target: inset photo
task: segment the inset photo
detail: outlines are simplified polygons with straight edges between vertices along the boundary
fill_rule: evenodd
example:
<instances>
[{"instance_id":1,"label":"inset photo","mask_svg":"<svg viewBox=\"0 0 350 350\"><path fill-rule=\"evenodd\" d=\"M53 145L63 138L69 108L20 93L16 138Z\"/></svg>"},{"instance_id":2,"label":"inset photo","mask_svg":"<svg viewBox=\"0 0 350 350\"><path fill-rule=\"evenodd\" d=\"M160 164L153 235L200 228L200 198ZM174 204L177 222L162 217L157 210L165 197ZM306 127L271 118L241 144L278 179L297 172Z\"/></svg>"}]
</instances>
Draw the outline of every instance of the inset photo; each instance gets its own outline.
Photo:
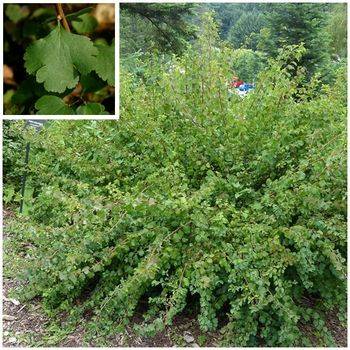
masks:
<instances>
[{"instance_id":1,"label":"inset photo","mask_svg":"<svg viewBox=\"0 0 350 350\"><path fill-rule=\"evenodd\" d=\"M4 86L3 107L3 115L115 115L115 5L102 3L86 4L79 3L71 4L5 4L3 17L4 25L4 40L3 44L4 54L3 79Z\"/></svg>"}]
</instances>

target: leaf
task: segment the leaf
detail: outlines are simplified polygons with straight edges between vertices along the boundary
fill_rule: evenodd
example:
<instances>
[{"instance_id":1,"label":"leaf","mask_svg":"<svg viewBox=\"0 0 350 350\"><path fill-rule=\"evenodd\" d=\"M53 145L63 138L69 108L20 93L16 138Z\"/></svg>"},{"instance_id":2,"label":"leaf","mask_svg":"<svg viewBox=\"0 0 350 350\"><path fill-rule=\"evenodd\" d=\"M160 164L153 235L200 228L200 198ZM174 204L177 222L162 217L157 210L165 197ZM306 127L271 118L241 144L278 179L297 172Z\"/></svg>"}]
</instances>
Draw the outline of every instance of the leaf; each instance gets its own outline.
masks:
<instances>
[{"instance_id":1,"label":"leaf","mask_svg":"<svg viewBox=\"0 0 350 350\"><path fill-rule=\"evenodd\" d=\"M4 188L3 199L4 203L8 203L13 199L15 192L14 187L11 185L6 185Z\"/></svg>"},{"instance_id":2,"label":"leaf","mask_svg":"<svg viewBox=\"0 0 350 350\"><path fill-rule=\"evenodd\" d=\"M46 95L42 96L35 104L35 108L39 111L35 114L42 115L71 115L75 114L73 110L68 106L65 104L63 100L56 96Z\"/></svg>"},{"instance_id":3,"label":"leaf","mask_svg":"<svg viewBox=\"0 0 350 350\"><path fill-rule=\"evenodd\" d=\"M110 86L115 86L115 46L114 39L111 46L107 46L102 45L98 47L97 61L95 71L103 80L107 81Z\"/></svg>"},{"instance_id":4,"label":"leaf","mask_svg":"<svg viewBox=\"0 0 350 350\"><path fill-rule=\"evenodd\" d=\"M29 15L29 11L28 7L24 6L22 7L18 5L11 4L6 7L6 11L5 12L7 16L12 22L16 23L25 18Z\"/></svg>"},{"instance_id":5,"label":"leaf","mask_svg":"<svg viewBox=\"0 0 350 350\"><path fill-rule=\"evenodd\" d=\"M47 7L43 8L38 8L32 13L30 17L32 18L41 19L54 16L53 18L56 19L55 12L54 8L52 7Z\"/></svg>"},{"instance_id":6,"label":"leaf","mask_svg":"<svg viewBox=\"0 0 350 350\"><path fill-rule=\"evenodd\" d=\"M16 104L25 104L30 101L34 98L40 97L46 94L45 90L42 85L37 83L33 77L29 77L31 78L25 80L21 83L19 87L12 97L12 102Z\"/></svg>"},{"instance_id":7,"label":"leaf","mask_svg":"<svg viewBox=\"0 0 350 350\"><path fill-rule=\"evenodd\" d=\"M73 20L77 18L82 16L83 15L91 12L93 8L92 7L88 7L86 8L85 8L76 12L66 15L66 18L69 20Z\"/></svg>"},{"instance_id":8,"label":"leaf","mask_svg":"<svg viewBox=\"0 0 350 350\"><path fill-rule=\"evenodd\" d=\"M12 97L12 102L15 103L20 104L24 104L30 100L33 96L32 86L30 82L30 80L24 80L20 85L19 87Z\"/></svg>"},{"instance_id":9,"label":"leaf","mask_svg":"<svg viewBox=\"0 0 350 350\"><path fill-rule=\"evenodd\" d=\"M3 100L4 104L8 104L11 103L13 97L15 93L16 92L12 89L11 89L7 91L6 92L3 97Z\"/></svg>"},{"instance_id":10,"label":"leaf","mask_svg":"<svg viewBox=\"0 0 350 350\"><path fill-rule=\"evenodd\" d=\"M90 33L94 31L98 24L98 23L95 17L89 14L84 14L77 18L76 20L72 21L72 25L75 30L80 34Z\"/></svg>"},{"instance_id":11,"label":"leaf","mask_svg":"<svg viewBox=\"0 0 350 350\"><path fill-rule=\"evenodd\" d=\"M91 92L95 92L100 90L107 85L106 84L101 78L99 78L95 72L92 72L87 75L85 75L81 76L80 81L83 87L83 91L84 93Z\"/></svg>"},{"instance_id":12,"label":"leaf","mask_svg":"<svg viewBox=\"0 0 350 350\"><path fill-rule=\"evenodd\" d=\"M85 105L77 107L76 114L81 115L107 115L109 114L106 110L105 112L105 108L102 104L98 103L88 103Z\"/></svg>"},{"instance_id":13,"label":"leaf","mask_svg":"<svg viewBox=\"0 0 350 350\"><path fill-rule=\"evenodd\" d=\"M99 52L93 45L89 38L79 35L69 33L59 25L46 37L39 40L27 48L24 57L26 70L30 74L36 74L36 79L38 83L43 83L46 90L52 92L64 92L66 88L74 88L79 80L78 71L82 74L86 74L90 72L96 63L95 55Z\"/></svg>"}]
</instances>

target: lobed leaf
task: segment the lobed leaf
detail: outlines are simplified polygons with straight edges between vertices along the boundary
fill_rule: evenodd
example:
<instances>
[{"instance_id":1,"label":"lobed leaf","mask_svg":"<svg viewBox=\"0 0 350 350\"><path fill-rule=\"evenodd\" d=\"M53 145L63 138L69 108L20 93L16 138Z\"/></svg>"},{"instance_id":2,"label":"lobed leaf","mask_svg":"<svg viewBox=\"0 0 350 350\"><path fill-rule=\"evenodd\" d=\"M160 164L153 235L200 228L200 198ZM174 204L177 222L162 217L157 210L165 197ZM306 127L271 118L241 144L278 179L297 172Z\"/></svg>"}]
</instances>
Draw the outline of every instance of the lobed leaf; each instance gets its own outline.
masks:
<instances>
[{"instance_id":1,"label":"lobed leaf","mask_svg":"<svg viewBox=\"0 0 350 350\"><path fill-rule=\"evenodd\" d=\"M115 45L114 40L111 46L105 45L98 46L97 61L95 71L103 80L107 81L109 85L115 86Z\"/></svg>"},{"instance_id":2,"label":"lobed leaf","mask_svg":"<svg viewBox=\"0 0 350 350\"><path fill-rule=\"evenodd\" d=\"M68 88L74 88L79 80L78 71L82 74L88 74L93 68L96 62L96 56L98 51L93 45L89 38L79 35L69 33L59 25L46 37L39 40L27 48L24 57L26 70L30 74L35 74L37 82L43 83L46 90L52 92L63 92Z\"/></svg>"},{"instance_id":3,"label":"lobed leaf","mask_svg":"<svg viewBox=\"0 0 350 350\"><path fill-rule=\"evenodd\" d=\"M80 106L77 108L76 113L79 115L107 115L109 114L106 110L105 112L105 108L102 104L98 103L87 103L86 105Z\"/></svg>"},{"instance_id":4,"label":"lobed leaf","mask_svg":"<svg viewBox=\"0 0 350 350\"><path fill-rule=\"evenodd\" d=\"M72 21L72 25L75 30L80 34L92 33L96 28L98 24L98 23L95 17L89 14L83 14Z\"/></svg>"},{"instance_id":5,"label":"lobed leaf","mask_svg":"<svg viewBox=\"0 0 350 350\"><path fill-rule=\"evenodd\" d=\"M40 115L71 115L75 114L73 110L70 107L65 104L63 100L56 96L46 95L40 98L35 104L35 108L38 110L37 114Z\"/></svg>"}]
</instances>

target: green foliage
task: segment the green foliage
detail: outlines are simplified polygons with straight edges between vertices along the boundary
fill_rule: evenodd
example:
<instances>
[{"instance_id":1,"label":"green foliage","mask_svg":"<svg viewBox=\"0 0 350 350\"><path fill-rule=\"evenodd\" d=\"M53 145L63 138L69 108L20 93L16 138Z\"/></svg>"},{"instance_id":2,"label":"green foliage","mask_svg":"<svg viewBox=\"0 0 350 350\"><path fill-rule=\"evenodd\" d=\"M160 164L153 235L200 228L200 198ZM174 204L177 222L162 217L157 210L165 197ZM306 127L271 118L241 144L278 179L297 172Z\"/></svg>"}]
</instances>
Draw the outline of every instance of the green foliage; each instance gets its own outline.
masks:
<instances>
[{"instance_id":1,"label":"green foliage","mask_svg":"<svg viewBox=\"0 0 350 350\"><path fill-rule=\"evenodd\" d=\"M105 85L104 81L100 78L99 78L95 72L92 72L87 75L85 75L81 76L80 81L83 87L85 93L86 92L95 92L101 90Z\"/></svg>"},{"instance_id":2,"label":"green foliage","mask_svg":"<svg viewBox=\"0 0 350 350\"><path fill-rule=\"evenodd\" d=\"M109 85L115 86L115 44L113 39L111 46L105 45L97 45L98 53L96 57L95 71L101 79L107 81Z\"/></svg>"},{"instance_id":3,"label":"green foliage","mask_svg":"<svg viewBox=\"0 0 350 350\"><path fill-rule=\"evenodd\" d=\"M7 186L12 185L18 190L21 176L23 174L24 162L25 143L23 134L24 122L4 121L3 124L3 179Z\"/></svg>"},{"instance_id":4,"label":"green foliage","mask_svg":"<svg viewBox=\"0 0 350 350\"><path fill-rule=\"evenodd\" d=\"M335 78L335 71L341 63L337 62L341 58L345 57L347 32L346 23L346 4L302 4L298 3L284 4L263 3L255 4L226 4L213 4L203 5L204 8L208 7L215 10L215 15L220 24L220 37L232 43L235 48L244 48L262 51L269 57L277 57L279 49L289 45L299 45L303 43L307 51L299 64L306 68L308 79L316 73L320 74L324 82L331 83ZM333 61L330 60L333 53Z\"/></svg>"},{"instance_id":5,"label":"green foliage","mask_svg":"<svg viewBox=\"0 0 350 350\"><path fill-rule=\"evenodd\" d=\"M241 33L247 36L256 31L259 32L261 16L266 12L270 11L269 4L255 3L210 3L207 5L202 5L215 11L215 18L220 25L220 35L223 40L229 39L230 31L236 31L232 29L235 27L237 31L237 34ZM245 39L239 35L232 40L237 40L235 43L237 47L241 42L244 43ZM258 19L258 24L250 21L251 18ZM242 24L244 28L239 27L238 23ZM249 19L249 22L242 20L245 18Z\"/></svg>"},{"instance_id":6,"label":"green foliage","mask_svg":"<svg viewBox=\"0 0 350 350\"><path fill-rule=\"evenodd\" d=\"M36 82L34 76L23 81L13 95L11 101L16 104L20 105L25 104L28 102L34 101L39 97L46 93L45 90L42 85Z\"/></svg>"},{"instance_id":7,"label":"green foliage","mask_svg":"<svg viewBox=\"0 0 350 350\"><path fill-rule=\"evenodd\" d=\"M260 73L255 91L243 98L228 98L227 81L231 74L232 50L221 43L210 16L205 15L201 37L183 55L164 62L156 56L144 69L142 80L123 66L121 73L121 121L53 121L37 135L31 135L32 155L30 166L31 182L35 192L29 219L24 222L15 222L8 230L21 233L30 244L23 265L23 279L27 281L21 294L29 298L40 296L50 313L64 310L73 313L88 311L93 315L84 328L107 340L108 333L126 325L135 313L141 299L148 301L143 321L138 330L152 336L172 323L175 316L188 306L188 295L198 300L198 322L202 331L207 332L218 327L218 314L227 313L228 322L222 329L224 346L300 346L304 337L299 329L310 313L318 331L324 333L323 310L337 307L343 315L346 309L346 126L346 76L344 70L339 70L337 83L332 87L320 85L317 79L311 84L304 85L305 76L301 68L292 74L286 62L299 62L305 49L293 47L281 53L277 60L270 60L268 69ZM307 294L317 299L318 307L312 310L302 302Z\"/></svg>"},{"instance_id":8,"label":"green foliage","mask_svg":"<svg viewBox=\"0 0 350 350\"><path fill-rule=\"evenodd\" d=\"M48 95L43 95L40 99L39 98L35 104L35 108L38 110L37 114L42 115L67 115L74 114L74 111L65 104L63 100L56 96Z\"/></svg>"},{"instance_id":9,"label":"green foliage","mask_svg":"<svg viewBox=\"0 0 350 350\"><path fill-rule=\"evenodd\" d=\"M96 18L91 13L92 7L82 8L78 5L79 11L65 14L72 32L66 31L61 24L53 14L54 6L41 8L34 4L24 6L20 5L5 5L8 19L5 25L6 33L5 42L7 46L4 57L4 61L9 67L9 73L13 73L17 89L11 89L8 94L11 98L5 102L5 114L36 114L36 102L45 95L54 95L59 98L66 98L70 105L75 107L71 109L71 114L75 114L77 108L80 104L93 103L103 104L108 108L108 112L114 113L114 99L109 98L114 95L115 75L115 53L114 36L103 29L96 31L98 23ZM14 14L20 14L25 12L26 16L19 18L14 18ZM66 113L70 108L62 106ZM24 67L17 63L24 61ZM52 112L57 113L54 108L49 108ZM69 5L71 9L76 5ZM103 47L101 41L106 42ZM29 78L25 73L30 74ZM109 47L108 43L112 43Z\"/></svg>"},{"instance_id":10,"label":"green foliage","mask_svg":"<svg viewBox=\"0 0 350 350\"><path fill-rule=\"evenodd\" d=\"M195 35L195 27L190 23L189 19L193 13L194 4L186 3L173 4L171 3L165 4L126 3L120 4L121 14L121 55L134 52L139 50L148 51L156 48L164 52L173 52L178 53L183 51L187 44L187 41L193 39Z\"/></svg>"},{"instance_id":11,"label":"green foliage","mask_svg":"<svg viewBox=\"0 0 350 350\"><path fill-rule=\"evenodd\" d=\"M307 51L300 63L302 66L306 67L309 78L316 72L322 70L323 65L327 65L330 59L329 50L329 38L325 30L326 16L326 8L327 4L312 4L290 3L288 4L276 4L271 12L266 17L269 34L269 45L264 47L260 43L260 48L270 55L275 57L278 53L278 49L286 45L297 45L304 44Z\"/></svg>"},{"instance_id":12,"label":"green foliage","mask_svg":"<svg viewBox=\"0 0 350 350\"><path fill-rule=\"evenodd\" d=\"M92 16L89 14L85 13L73 20L72 23L73 28L78 32L76 33L83 34L90 33L94 31L98 25L98 23L94 16Z\"/></svg>"},{"instance_id":13,"label":"green foliage","mask_svg":"<svg viewBox=\"0 0 350 350\"><path fill-rule=\"evenodd\" d=\"M6 7L6 11L5 12L8 18L15 23L20 22L18 21L22 20L27 17L29 13L28 8L24 7L20 7L19 5L15 5L11 4Z\"/></svg>"},{"instance_id":14,"label":"green foliage","mask_svg":"<svg viewBox=\"0 0 350 350\"><path fill-rule=\"evenodd\" d=\"M105 107L102 105L98 103L89 103L85 105L78 107L76 111L78 113L76 114L87 115L105 115L109 113L105 111Z\"/></svg>"},{"instance_id":15,"label":"green foliage","mask_svg":"<svg viewBox=\"0 0 350 350\"><path fill-rule=\"evenodd\" d=\"M244 47L252 49L256 49L257 43L258 34L262 28L266 26L266 22L265 17L263 14L255 12L250 12L246 13L243 13L240 17L230 29L227 38L234 46L236 48Z\"/></svg>"},{"instance_id":16,"label":"green foliage","mask_svg":"<svg viewBox=\"0 0 350 350\"><path fill-rule=\"evenodd\" d=\"M244 81L251 82L256 81L258 74L265 68L267 59L264 54L258 51L254 51L249 49L238 49L233 51L232 58L232 68L234 72L238 77Z\"/></svg>"},{"instance_id":17,"label":"green foliage","mask_svg":"<svg viewBox=\"0 0 350 350\"><path fill-rule=\"evenodd\" d=\"M46 90L50 92L57 92L61 93L70 88L74 88L79 80L78 71L82 74L87 74L93 69L97 53L97 49L94 47L92 42L86 37L69 33L60 24L46 37L37 41L32 45L28 47L24 56L26 70L30 74L35 74L37 82L43 83Z\"/></svg>"},{"instance_id":18,"label":"green foliage","mask_svg":"<svg viewBox=\"0 0 350 350\"><path fill-rule=\"evenodd\" d=\"M330 42L331 49L333 54L339 55L341 57L347 57L347 4L343 3L341 4L334 4L334 8L332 10L328 21L327 30L331 39Z\"/></svg>"},{"instance_id":19,"label":"green foliage","mask_svg":"<svg viewBox=\"0 0 350 350\"><path fill-rule=\"evenodd\" d=\"M84 105L77 107L75 111L72 106L67 105L62 99L56 96L48 95L43 96L36 102L35 106L38 115L71 115L75 114L80 115L107 115L109 114L105 109L103 105L99 103L95 103L91 102Z\"/></svg>"}]
</instances>

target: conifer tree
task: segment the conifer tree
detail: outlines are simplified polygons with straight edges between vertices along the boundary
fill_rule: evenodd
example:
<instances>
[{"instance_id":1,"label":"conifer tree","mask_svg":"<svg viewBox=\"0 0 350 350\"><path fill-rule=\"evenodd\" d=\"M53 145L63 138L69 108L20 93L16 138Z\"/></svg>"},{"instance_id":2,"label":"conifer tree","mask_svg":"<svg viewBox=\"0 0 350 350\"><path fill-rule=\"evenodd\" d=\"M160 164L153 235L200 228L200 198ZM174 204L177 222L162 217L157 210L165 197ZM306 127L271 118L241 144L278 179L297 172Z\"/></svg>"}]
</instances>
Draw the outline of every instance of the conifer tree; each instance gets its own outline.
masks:
<instances>
[{"instance_id":1,"label":"conifer tree","mask_svg":"<svg viewBox=\"0 0 350 350\"><path fill-rule=\"evenodd\" d=\"M187 41L194 37L194 27L186 20L192 13L194 6L195 5L187 3L181 4L161 4L157 3L153 4L135 3L123 3L120 6L122 12L126 12L131 15L137 17L150 25L156 35L156 38L158 45L162 50L167 51L179 52L183 50L186 41Z\"/></svg>"}]
</instances>

